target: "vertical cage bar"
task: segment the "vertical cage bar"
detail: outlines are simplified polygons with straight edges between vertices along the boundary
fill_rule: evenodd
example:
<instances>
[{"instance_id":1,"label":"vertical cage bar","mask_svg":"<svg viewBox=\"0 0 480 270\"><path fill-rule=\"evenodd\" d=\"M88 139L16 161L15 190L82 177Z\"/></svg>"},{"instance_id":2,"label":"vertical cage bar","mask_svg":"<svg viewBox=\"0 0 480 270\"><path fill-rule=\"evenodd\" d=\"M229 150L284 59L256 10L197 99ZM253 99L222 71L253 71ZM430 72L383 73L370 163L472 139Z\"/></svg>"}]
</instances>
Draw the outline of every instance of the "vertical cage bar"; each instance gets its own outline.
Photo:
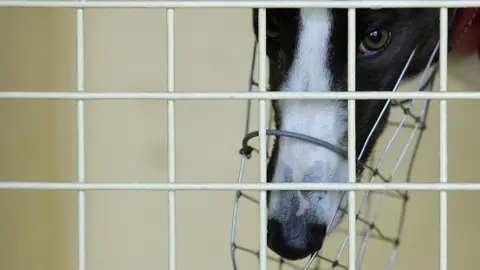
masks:
<instances>
[{"instance_id":1,"label":"vertical cage bar","mask_svg":"<svg viewBox=\"0 0 480 270\"><path fill-rule=\"evenodd\" d=\"M76 41L77 87L77 92L84 92L84 12L83 8L78 8L76 11ZM84 100L78 100L77 103L77 183L85 183L85 147L84 114ZM85 225L86 221L85 204L85 191L78 191L78 209L77 224L78 228L77 237L78 245L77 243L78 255L78 270L86 270L86 230Z\"/></svg>"},{"instance_id":2,"label":"vertical cage bar","mask_svg":"<svg viewBox=\"0 0 480 270\"><path fill-rule=\"evenodd\" d=\"M266 8L261 8L258 13L259 45L259 91L266 92ZM267 112L266 100L259 100L259 139L260 147L259 151L260 169L260 183L266 183L267 153L266 126ZM260 191L260 201L259 205L260 209L259 222L260 229L259 252L259 270L267 270L267 212L266 191Z\"/></svg>"},{"instance_id":3,"label":"vertical cage bar","mask_svg":"<svg viewBox=\"0 0 480 270\"><path fill-rule=\"evenodd\" d=\"M356 45L356 12L355 8L349 8L348 11L348 91L355 91L355 78L356 74L355 70L356 64L356 54L357 50ZM356 151L355 146L356 142L355 115L355 100L348 100L348 157L349 179L349 183L356 183ZM349 270L356 270L356 218L355 191L351 191L349 191L348 201L349 225Z\"/></svg>"},{"instance_id":4,"label":"vertical cage bar","mask_svg":"<svg viewBox=\"0 0 480 270\"><path fill-rule=\"evenodd\" d=\"M174 183L176 179L175 132L175 100L168 100L167 110L168 154L168 179L169 183ZM167 10L167 84L168 92L175 92L174 52L174 31L175 11L172 7ZM169 189L168 193L169 213L169 270L176 270L176 220L175 191Z\"/></svg>"},{"instance_id":5,"label":"vertical cage bar","mask_svg":"<svg viewBox=\"0 0 480 270\"><path fill-rule=\"evenodd\" d=\"M447 64L448 42L448 8L441 8L440 11L440 84L440 91L444 92L447 91L447 76L448 68ZM440 182L444 183L448 182L447 155L448 148L447 141L447 100L441 100L440 103ZM447 228L447 191L441 191L440 194L440 270L447 270L447 239L448 235Z\"/></svg>"}]
</instances>

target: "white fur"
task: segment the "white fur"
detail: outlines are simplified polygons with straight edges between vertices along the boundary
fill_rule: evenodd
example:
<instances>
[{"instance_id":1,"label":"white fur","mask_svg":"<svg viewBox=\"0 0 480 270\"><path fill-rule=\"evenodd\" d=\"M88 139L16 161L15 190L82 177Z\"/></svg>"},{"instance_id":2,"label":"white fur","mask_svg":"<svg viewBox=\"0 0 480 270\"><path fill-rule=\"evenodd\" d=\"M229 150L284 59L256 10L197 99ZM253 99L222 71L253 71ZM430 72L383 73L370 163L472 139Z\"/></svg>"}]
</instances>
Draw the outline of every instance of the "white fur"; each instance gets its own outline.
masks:
<instances>
[{"instance_id":1,"label":"white fur","mask_svg":"<svg viewBox=\"0 0 480 270\"><path fill-rule=\"evenodd\" d=\"M327 9L304 8L300 10L301 20L299 40L291 69L283 85L280 90L290 92L311 92L330 91L331 79L328 69L327 57L329 38L331 34L332 20ZM273 177L273 182L299 182L303 181L326 182L346 182L348 178L348 162L335 153L319 146L293 138L280 137L278 159L275 173ZM284 100L279 103L282 119L282 130L300 133L324 140L335 145L339 145L347 130L346 110L340 106L338 102L325 100ZM269 217L283 222L290 217L290 213L283 207L288 200L292 201L296 196L300 203L299 209L289 209L299 215L305 214L310 222L329 224L337 208L341 193L332 191L326 193L317 192L305 197L299 192L277 192L271 192ZM310 175L311 180L305 180L306 173Z\"/></svg>"}]
</instances>

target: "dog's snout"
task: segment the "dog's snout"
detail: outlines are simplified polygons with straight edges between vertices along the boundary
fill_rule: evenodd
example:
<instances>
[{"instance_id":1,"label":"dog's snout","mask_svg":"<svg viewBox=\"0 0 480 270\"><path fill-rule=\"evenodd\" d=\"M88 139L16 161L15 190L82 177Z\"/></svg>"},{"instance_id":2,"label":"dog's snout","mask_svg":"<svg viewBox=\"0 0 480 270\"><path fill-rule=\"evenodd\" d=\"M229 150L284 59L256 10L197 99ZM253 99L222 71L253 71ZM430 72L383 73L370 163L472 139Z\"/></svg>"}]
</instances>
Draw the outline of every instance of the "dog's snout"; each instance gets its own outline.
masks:
<instances>
[{"instance_id":1,"label":"dog's snout","mask_svg":"<svg viewBox=\"0 0 480 270\"><path fill-rule=\"evenodd\" d=\"M299 260L305 258L318 251L322 248L327 229L326 225L320 224L312 224L308 223L304 226L286 226L274 219L269 219L268 222L267 245L273 252L285 259L292 260Z\"/></svg>"}]
</instances>

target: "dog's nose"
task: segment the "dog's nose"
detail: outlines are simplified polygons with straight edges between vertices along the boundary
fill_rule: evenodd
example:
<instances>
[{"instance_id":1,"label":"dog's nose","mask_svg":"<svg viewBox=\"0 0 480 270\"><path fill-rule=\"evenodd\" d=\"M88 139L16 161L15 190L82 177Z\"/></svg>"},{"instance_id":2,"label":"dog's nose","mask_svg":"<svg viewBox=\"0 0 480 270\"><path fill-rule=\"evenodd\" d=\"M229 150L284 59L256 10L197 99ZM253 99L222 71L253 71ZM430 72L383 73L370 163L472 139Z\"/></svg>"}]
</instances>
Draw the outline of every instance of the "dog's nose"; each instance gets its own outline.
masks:
<instances>
[{"instance_id":1,"label":"dog's nose","mask_svg":"<svg viewBox=\"0 0 480 270\"><path fill-rule=\"evenodd\" d=\"M304 227L298 226L286 228L279 222L271 218L268 222L267 245L273 252L285 259L290 260L299 260L305 258L318 251L322 248L327 229L326 225L316 224L308 224Z\"/></svg>"}]
</instances>

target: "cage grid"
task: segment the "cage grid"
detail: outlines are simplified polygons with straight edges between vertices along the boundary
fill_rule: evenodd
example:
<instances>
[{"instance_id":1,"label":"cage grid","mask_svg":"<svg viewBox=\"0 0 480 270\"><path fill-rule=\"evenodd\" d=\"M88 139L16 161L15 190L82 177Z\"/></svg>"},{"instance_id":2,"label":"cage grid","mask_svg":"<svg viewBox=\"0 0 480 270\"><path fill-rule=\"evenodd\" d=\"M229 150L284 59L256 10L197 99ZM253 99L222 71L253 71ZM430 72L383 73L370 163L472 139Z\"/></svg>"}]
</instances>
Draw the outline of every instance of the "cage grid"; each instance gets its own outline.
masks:
<instances>
[{"instance_id":1,"label":"cage grid","mask_svg":"<svg viewBox=\"0 0 480 270\"><path fill-rule=\"evenodd\" d=\"M122 1L52 0L50 1L0 1L0 7L68 7L77 9L77 86L76 93L60 92L0 92L0 99L74 99L77 103L77 183L21 182L0 182L0 189L76 190L78 194L78 270L86 270L85 243L85 193L89 190L163 190L169 192L169 270L176 269L175 243L175 192L182 190L254 190L260 192L260 245L259 249L260 263L260 270L266 270L266 190L342 190L349 193L349 209L355 211L355 191L380 190L422 190L437 191L441 193L440 218L440 270L447 270L447 190L480 190L480 184L448 183L447 158L447 99L480 99L480 93L466 92L451 93L447 91L447 8L480 7L480 0L441 0L437 1L419 0L411 1L403 0L381 1L344 0L292 1L270 1L266 0L250 1L176 1L172 0L156 1ZM266 93L266 55L260 54L259 93L175 93L174 78L174 8L196 8L259 8L260 52L265 52L265 8L287 8L315 7L322 8L348 8L349 20L349 38L354 37L355 17L355 9L371 7L396 8L441 8L440 57L440 93L418 92L413 93L371 92L355 93L355 63L352 54L352 42L349 42L348 81L348 92L312 93ZM440 183L355 183L354 149L355 142L353 110L355 99L440 99ZM259 101L260 157L260 183L175 183L175 136L174 101L180 99L254 99ZM84 89L84 71L83 16L84 8L167 8L168 40L168 91L164 93L146 93L132 92L114 93L110 92L90 93ZM85 177L85 166L84 101L93 99L168 99L168 183L133 183L129 184L111 183L89 183ZM349 159L350 183L292 183L286 184L266 183L266 100L273 99L349 99L349 109ZM349 245L349 262L355 262L355 245ZM349 231L356 231L355 218L349 218ZM355 242L355 234L351 233L349 239L350 244ZM349 270L355 270L355 263L349 263Z\"/></svg>"}]
</instances>

